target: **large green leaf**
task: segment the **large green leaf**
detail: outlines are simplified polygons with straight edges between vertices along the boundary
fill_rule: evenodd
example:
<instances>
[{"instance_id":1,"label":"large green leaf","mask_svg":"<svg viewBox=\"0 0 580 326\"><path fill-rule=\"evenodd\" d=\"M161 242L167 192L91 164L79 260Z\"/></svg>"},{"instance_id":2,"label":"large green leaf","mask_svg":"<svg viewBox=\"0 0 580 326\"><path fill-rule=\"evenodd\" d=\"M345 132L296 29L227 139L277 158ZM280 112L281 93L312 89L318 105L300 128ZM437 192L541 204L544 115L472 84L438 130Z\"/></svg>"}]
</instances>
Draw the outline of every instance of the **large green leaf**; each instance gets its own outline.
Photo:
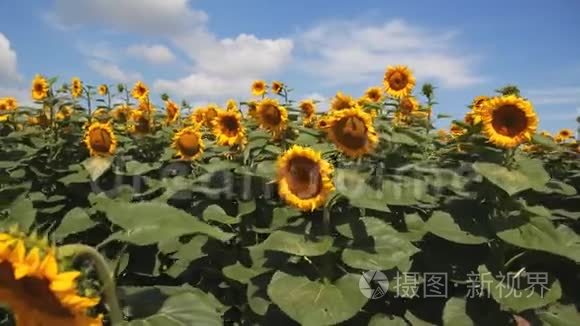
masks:
<instances>
[{"instance_id":1,"label":"large green leaf","mask_svg":"<svg viewBox=\"0 0 580 326\"><path fill-rule=\"evenodd\" d=\"M91 219L84 209L77 207L75 207L66 214L57 229L52 233L52 237L57 241L59 241L63 239L69 235L85 231L95 226L97 223Z\"/></svg>"},{"instance_id":2,"label":"large green leaf","mask_svg":"<svg viewBox=\"0 0 580 326\"><path fill-rule=\"evenodd\" d=\"M240 217L233 217L227 214L223 209L223 208L218 205L209 205L204 211L202 215L204 220L209 221L215 221L224 224L236 224L240 222Z\"/></svg>"},{"instance_id":3,"label":"large green leaf","mask_svg":"<svg viewBox=\"0 0 580 326\"><path fill-rule=\"evenodd\" d=\"M539 216L531 218L529 222L516 228L502 231L497 233L497 236L507 243L524 248L548 252L557 255L569 258L575 262L580 264L580 237L571 229L564 225L560 225L556 228L549 219Z\"/></svg>"},{"instance_id":4,"label":"large green leaf","mask_svg":"<svg viewBox=\"0 0 580 326\"><path fill-rule=\"evenodd\" d=\"M454 326L471 326L475 325L472 319L467 315L466 310L466 301L464 298L452 297L446 303L444 308L442 317L443 321L443 325Z\"/></svg>"},{"instance_id":5,"label":"large green leaf","mask_svg":"<svg viewBox=\"0 0 580 326\"><path fill-rule=\"evenodd\" d=\"M15 224L19 225L21 230L29 230L29 229L35 221L36 214L36 210L34 209L32 200L29 199L23 196L21 196L14 201L9 207L8 218L2 222L7 225Z\"/></svg>"},{"instance_id":6,"label":"large green leaf","mask_svg":"<svg viewBox=\"0 0 580 326\"><path fill-rule=\"evenodd\" d=\"M414 246L399 232L379 219L371 217L363 217L358 221L364 225L365 232L368 237L354 242L353 246L345 249L342 253L342 259L344 263L352 267L365 270L386 270L395 267L405 271L410 267L410 257L420 250ZM350 233L350 224L342 225L336 229L342 233ZM356 234L351 234L356 240Z\"/></svg>"},{"instance_id":7,"label":"large green leaf","mask_svg":"<svg viewBox=\"0 0 580 326\"><path fill-rule=\"evenodd\" d=\"M195 235L191 240L186 243L182 244L176 252L172 256L172 258L177 260L164 273L173 277L177 277L187 269L192 262L200 258L207 256L203 249L208 240L208 237L204 235Z\"/></svg>"},{"instance_id":8,"label":"large green leaf","mask_svg":"<svg viewBox=\"0 0 580 326\"><path fill-rule=\"evenodd\" d=\"M397 316L391 316L383 314L375 314L370 320L368 324L368 326L407 326L407 322L402 318Z\"/></svg>"},{"instance_id":9,"label":"large green leaf","mask_svg":"<svg viewBox=\"0 0 580 326\"><path fill-rule=\"evenodd\" d=\"M545 170L541 161L529 159L522 159L517 162L517 168L511 170L501 165L484 162L476 162L473 166L476 172L477 172L510 195L512 195L531 188L541 188L549 181L550 177Z\"/></svg>"},{"instance_id":10,"label":"large green leaf","mask_svg":"<svg viewBox=\"0 0 580 326\"><path fill-rule=\"evenodd\" d=\"M157 243L172 238L188 234L200 233L224 241L228 240L233 237L233 234L224 232L217 227L213 227L203 222L181 210L163 203L153 202L128 203L119 201L98 199L96 208L106 213L108 219L125 230L119 234L113 237L113 239L127 241L139 245L145 245Z\"/></svg>"},{"instance_id":11,"label":"large green leaf","mask_svg":"<svg viewBox=\"0 0 580 326\"><path fill-rule=\"evenodd\" d=\"M576 326L580 325L580 313L574 305L567 305L555 304L550 306L547 310L544 310L537 312L538 317L547 325L552 326Z\"/></svg>"},{"instance_id":12,"label":"large green leaf","mask_svg":"<svg viewBox=\"0 0 580 326\"><path fill-rule=\"evenodd\" d=\"M246 267L238 262L236 264L224 267L222 271L225 277L232 279L244 284L248 284L251 279L266 272L271 270L262 266L258 266Z\"/></svg>"},{"instance_id":13,"label":"large green leaf","mask_svg":"<svg viewBox=\"0 0 580 326\"><path fill-rule=\"evenodd\" d=\"M332 247L332 238L326 236L315 239L311 239L302 234L293 233L285 231L279 230L274 232L259 246L265 250L270 250L283 252L294 255L301 256L318 256L323 255Z\"/></svg>"},{"instance_id":14,"label":"large green leaf","mask_svg":"<svg viewBox=\"0 0 580 326\"><path fill-rule=\"evenodd\" d=\"M305 326L313 326L334 325L349 319L359 312L368 300L361 292L358 286L360 275L346 274L334 283L311 281L306 277L300 276L293 276L279 271L274 274L268 288L268 295L276 305L292 319Z\"/></svg>"},{"instance_id":15,"label":"large green leaf","mask_svg":"<svg viewBox=\"0 0 580 326\"><path fill-rule=\"evenodd\" d=\"M516 289L505 282L496 280L484 265L478 267L480 284L483 290L491 294L494 300L500 304L504 309L508 309L516 313L526 310L540 308L552 303L560 299L562 292L559 281L556 280L551 287L542 293L535 292L532 288ZM550 284L540 284L547 287Z\"/></svg>"},{"instance_id":16,"label":"large green leaf","mask_svg":"<svg viewBox=\"0 0 580 326\"><path fill-rule=\"evenodd\" d=\"M142 175L157 169L161 166L161 162L149 163L144 163L136 161L130 161L125 164L126 172L127 175Z\"/></svg>"},{"instance_id":17,"label":"large green leaf","mask_svg":"<svg viewBox=\"0 0 580 326\"><path fill-rule=\"evenodd\" d=\"M471 244L475 245L487 242L487 238L475 235L461 229L458 224L450 214L442 211L435 211L425 224L425 229L430 232L440 237L453 242L464 244Z\"/></svg>"}]
</instances>

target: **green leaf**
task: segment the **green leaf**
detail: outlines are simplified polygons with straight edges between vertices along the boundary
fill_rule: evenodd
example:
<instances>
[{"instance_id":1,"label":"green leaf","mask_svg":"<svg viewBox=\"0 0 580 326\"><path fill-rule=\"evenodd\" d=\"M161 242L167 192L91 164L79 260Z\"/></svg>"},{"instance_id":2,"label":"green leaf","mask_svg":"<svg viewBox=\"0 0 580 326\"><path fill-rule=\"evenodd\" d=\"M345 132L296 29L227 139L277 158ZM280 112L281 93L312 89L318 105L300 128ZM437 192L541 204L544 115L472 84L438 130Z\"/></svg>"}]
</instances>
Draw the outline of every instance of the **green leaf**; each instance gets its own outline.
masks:
<instances>
[{"instance_id":1,"label":"green leaf","mask_svg":"<svg viewBox=\"0 0 580 326\"><path fill-rule=\"evenodd\" d=\"M126 172L125 174L130 175L142 175L157 169L162 165L160 162L150 163L144 163L136 161L130 161L125 164Z\"/></svg>"},{"instance_id":2,"label":"green leaf","mask_svg":"<svg viewBox=\"0 0 580 326\"><path fill-rule=\"evenodd\" d=\"M531 288L521 289L515 289L509 285L495 279L485 266L481 265L478 269L480 277L480 281L482 289L490 293L494 300L500 304L503 309L508 309L516 313L526 310L540 308L556 301L561 297L562 293L559 281L554 282L549 290L544 291L543 295L535 291ZM546 288L549 285L545 284Z\"/></svg>"},{"instance_id":3,"label":"green leaf","mask_svg":"<svg viewBox=\"0 0 580 326\"><path fill-rule=\"evenodd\" d=\"M291 318L302 325L309 326L320 326L337 324L349 319L358 313L368 300L361 292L358 286L360 275L346 274L334 283L324 283L316 281L311 281L307 278L294 276L279 271L274 274L268 288L268 295L277 306Z\"/></svg>"},{"instance_id":4,"label":"green leaf","mask_svg":"<svg viewBox=\"0 0 580 326\"><path fill-rule=\"evenodd\" d=\"M370 320L368 324L368 326L407 326L407 325L406 321L402 318L397 316L390 316L383 314L375 314Z\"/></svg>"},{"instance_id":5,"label":"green leaf","mask_svg":"<svg viewBox=\"0 0 580 326\"><path fill-rule=\"evenodd\" d=\"M386 204L404 206L416 205L422 202L433 202L434 198L428 194L428 184L422 179L403 176L398 176L383 181L382 188L382 192L383 196L382 199Z\"/></svg>"},{"instance_id":6,"label":"green leaf","mask_svg":"<svg viewBox=\"0 0 580 326\"><path fill-rule=\"evenodd\" d=\"M101 176L108 170L109 170L111 166L113 161L113 157L105 157L95 156L97 157L92 157L84 161L82 164L88 172L90 176L92 181L97 180Z\"/></svg>"},{"instance_id":7,"label":"green leaf","mask_svg":"<svg viewBox=\"0 0 580 326\"><path fill-rule=\"evenodd\" d=\"M87 170L82 169L84 170L78 170L59 179L57 180L67 185L71 183L85 183L90 181L90 175Z\"/></svg>"},{"instance_id":8,"label":"green leaf","mask_svg":"<svg viewBox=\"0 0 580 326\"><path fill-rule=\"evenodd\" d=\"M522 225L517 228L505 230L497 233L499 238L506 242L519 247L546 252L565 257L572 260L577 263L580 263L580 237L571 229L564 225L560 225L556 228L549 219L538 216L530 219L529 223Z\"/></svg>"},{"instance_id":9,"label":"green leaf","mask_svg":"<svg viewBox=\"0 0 580 326\"><path fill-rule=\"evenodd\" d=\"M435 324L430 323L423 320L417 317L412 313L408 310L405 314L405 319L409 321L412 326L435 326Z\"/></svg>"},{"instance_id":10,"label":"green leaf","mask_svg":"<svg viewBox=\"0 0 580 326\"><path fill-rule=\"evenodd\" d=\"M99 199L96 204L96 208L106 213L109 220L124 229L121 235L115 235L113 239L127 241L139 245L147 245L188 234L201 233L222 241L226 241L232 238L233 234L224 232L218 228L209 225L181 210L163 203L153 202L128 203L119 201Z\"/></svg>"},{"instance_id":11,"label":"green leaf","mask_svg":"<svg viewBox=\"0 0 580 326\"><path fill-rule=\"evenodd\" d=\"M420 241L427 232L425 227L425 223L421 217L415 213L413 214L405 214L405 223L408 231L400 234L411 241Z\"/></svg>"},{"instance_id":12,"label":"green leaf","mask_svg":"<svg viewBox=\"0 0 580 326\"><path fill-rule=\"evenodd\" d=\"M63 217L62 221L56 230L52 233L52 237L57 241L63 240L65 238L69 235L74 234L85 231L97 225L97 223L91 219L84 209L76 207L71 210Z\"/></svg>"},{"instance_id":13,"label":"green leaf","mask_svg":"<svg viewBox=\"0 0 580 326\"><path fill-rule=\"evenodd\" d=\"M238 215L236 216L240 217L252 213L256 210L256 204L255 200L246 201L238 200Z\"/></svg>"},{"instance_id":14,"label":"green leaf","mask_svg":"<svg viewBox=\"0 0 580 326\"><path fill-rule=\"evenodd\" d=\"M232 279L244 284L248 284L251 279L266 272L271 269L260 266L252 267L251 268L243 266L241 263L237 262L236 264L224 267L222 270L224 276L228 278Z\"/></svg>"},{"instance_id":15,"label":"green leaf","mask_svg":"<svg viewBox=\"0 0 580 326\"><path fill-rule=\"evenodd\" d=\"M216 205L210 205L204 210L203 215L203 219L207 221L215 221L224 224L232 225L230 224L236 224L240 222L240 217L233 217L227 214L220 206Z\"/></svg>"},{"instance_id":16,"label":"green leaf","mask_svg":"<svg viewBox=\"0 0 580 326\"><path fill-rule=\"evenodd\" d=\"M466 310L466 301L464 298L452 297L446 303L444 308L442 317L443 321L443 325L456 326L471 326L475 325L472 319L467 315Z\"/></svg>"},{"instance_id":17,"label":"green leaf","mask_svg":"<svg viewBox=\"0 0 580 326\"><path fill-rule=\"evenodd\" d=\"M575 326L580 325L580 314L574 305L569 305L555 304L550 306L547 310L542 310L537 312L539 319L543 321L546 325L553 326Z\"/></svg>"},{"instance_id":18,"label":"green leaf","mask_svg":"<svg viewBox=\"0 0 580 326\"><path fill-rule=\"evenodd\" d=\"M230 170L234 169L239 166L239 163L233 161L227 160L215 160L211 161L207 164L200 165L200 168L201 167L209 173L214 173L220 171L226 170Z\"/></svg>"},{"instance_id":19,"label":"green leaf","mask_svg":"<svg viewBox=\"0 0 580 326\"><path fill-rule=\"evenodd\" d=\"M271 303L268 298L266 293L261 293L262 289L250 282L247 286L246 295L247 300L250 307L253 312L263 317L266 314Z\"/></svg>"},{"instance_id":20,"label":"green leaf","mask_svg":"<svg viewBox=\"0 0 580 326\"><path fill-rule=\"evenodd\" d=\"M493 163L477 162L473 164L473 169L491 182L508 193L510 196L525 190L531 188L528 178L517 170L510 170L503 166Z\"/></svg>"},{"instance_id":21,"label":"green leaf","mask_svg":"<svg viewBox=\"0 0 580 326\"><path fill-rule=\"evenodd\" d=\"M367 176L347 169L337 169L335 176L335 185L338 193L347 198L352 206L371 209L386 212L390 211L385 202L383 192L373 188L365 182Z\"/></svg>"},{"instance_id":22,"label":"green leaf","mask_svg":"<svg viewBox=\"0 0 580 326\"><path fill-rule=\"evenodd\" d=\"M560 181L554 180L549 180L544 186L534 187L534 190L544 193L551 194L558 194L568 196L573 196L577 194L576 189L572 186Z\"/></svg>"},{"instance_id":23,"label":"green leaf","mask_svg":"<svg viewBox=\"0 0 580 326\"><path fill-rule=\"evenodd\" d=\"M332 238L325 236L315 240L306 238L306 236L302 234L292 233L280 230L272 232L270 236L259 246L265 250L270 250L283 252L294 255L301 256L318 256L323 255L332 247Z\"/></svg>"},{"instance_id":24,"label":"green leaf","mask_svg":"<svg viewBox=\"0 0 580 326\"><path fill-rule=\"evenodd\" d=\"M310 146L316 144L318 141L318 137L315 136L308 133L300 133L298 137L295 139L294 143L299 145L306 146Z\"/></svg>"},{"instance_id":25,"label":"green leaf","mask_svg":"<svg viewBox=\"0 0 580 326\"><path fill-rule=\"evenodd\" d=\"M124 323L124 325L137 326L179 326L202 325L212 325L219 326L223 325L221 316L225 308L219 301L212 296L197 289L192 288L191 290L173 295L166 299L159 311L147 318Z\"/></svg>"},{"instance_id":26,"label":"green leaf","mask_svg":"<svg viewBox=\"0 0 580 326\"><path fill-rule=\"evenodd\" d=\"M190 241L180 246L176 253L172 254L172 258L176 260L164 273L172 277L176 278L184 272L189 266L192 262L208 255L203 251L203 247L207 244L208 239L205 235L198 235L193 237Z\"/></svg>"},{"instance_id":27,"label":"green leaf","mask_svg":"<svg viewBox=\"0 0 580 326\"><path fill-rule=\"evenodd\" d=\"M402 235L396 230L379 219L371 217L363 217L358 221L364 225L365 232L370 238L362 239L355 242L351 248L346 248L342 253L342 259L344 263L354 268L366 270L387 270L396 267L404 271L410 267L410 257L420 250L414 246ZM343 225L336 229L343 234L345 226ZM356 234L354 235L356 240Z\"/></svg>"},{"instance_id":28,"label":"green leaf","mask_svg":"<svg viewBox=\"0 0 580 326\"><path fill-rule=\"evenodd\" d=\"M488 240L484 237L475 235L461 229L460 227L451 215L442 211L435 211L425 224L425 229L439 237L443 238L449 241L464 244L470 244L474 245L486 243Z\"/></svg>"},{"instance_id":29,"label":"green leaf","mask_svg":"<svg viewBox=\"0 0 580 326\"><path fill-rule=\"evenodd\" d=\"M256 167L256 171L255 174L268 180L274 180L276 176L276 161L272 161L268 160L269 161L263 161L258 163Z\"/></svg>"},{"instance_id":30,"label":"green leaf","mask_svg":"<svg viewBox=\"0 0 580 326\"><path fill-rule=\"evenodd\" d=\"M29 199L23 196L21 196L14 201L9 207L8 218L2 222L7 225L18 224L21 230L29 230L35 221L36 215L36 211L33 206L32 200Z\"/></svg>"}]
</instances>

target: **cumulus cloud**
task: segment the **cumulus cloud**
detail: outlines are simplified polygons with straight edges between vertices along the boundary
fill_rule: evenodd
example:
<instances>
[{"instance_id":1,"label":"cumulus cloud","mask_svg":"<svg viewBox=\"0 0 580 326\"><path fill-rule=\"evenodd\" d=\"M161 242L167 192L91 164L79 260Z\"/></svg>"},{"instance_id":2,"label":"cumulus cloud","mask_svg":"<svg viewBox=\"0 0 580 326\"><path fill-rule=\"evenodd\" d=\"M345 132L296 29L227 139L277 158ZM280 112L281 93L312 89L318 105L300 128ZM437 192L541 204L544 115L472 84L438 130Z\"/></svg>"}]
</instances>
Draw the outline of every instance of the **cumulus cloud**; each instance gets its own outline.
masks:
<instances>
[{"instance_id":1,"label":"cumulus cloud","mask_svg":"<svg viewBox=\"0 0 580 326\"><path fill-rule=\"evenodd\" d=\"M15 51L11 47L10 41L8 39L4 34L0 33L0 84L6 84L23 80L17 70L17 56Z\"/></svg>"},{"instance_id":2,"label":"cumulus cloud","mask_svg":"<svg viewBox=\"0 0 580 326\"><path fill-rule=\"evenodd\" d=\"M185 77L175 80L160 79L155 81L153 86L157 91L171 93L186 99L207 100L222 100L228 97L250 93L249 91L252 79L244 76L226 78L201 72L197 73L193 73Z\"/></svg>"},{"instance_id":3,"label":"cumulus cloud","mask_svg":"<svg viewBox=\"0 0 580 326\"><path fill-rule=\"evenodd\" d=\"M306 50L301 62L302 69L309 73L322 79L330 84L343 84L367 82L375 82L380 79L387 65L392 64L405 64L410 66L420 79L432 79L447 87L460 87L474 85L484 80L472 70L476 58L458 53L454 48L453 42L457 35L456 31L445 31L438 33L411 25L402 20L396 19L377 26L358 22L325 22L306 31L299 36L299 44Z\"/></svg>"},{"instance_id":4,"label":"cumulus cloud","mask_svg":"<svg viewBox=\"0 0 580 326\"><path fill-rule=\"evenodd\" d=\"M559 104L580 105L580 87L558 87L556 88L551 88L532 90L528 91L526 95L527 95L534 104L542 105Z\"/></svg>"},{"instance_id":5,"label":"cumulus cloud","mask_svg":"<svg viewBox=\"0 0 580 326\"><path fill-rule=\"evenodd\" d=\"M122 82L127 83L134 82L142 78L141 74L134 72L129 72L125 71L115 64L110 62L94 59L88 60L88 66L95 72L106 79L118 82Z\"/></svg>"},{"instance_id":6,"label":"cumulus cloud","mask_svg":"<svg viewBox=\"0 0 580 326\"><path fill-rule=\"evenodd\" d=\"M207 16L204 12L191 9L188 0L125 0L121 1L115 0L56 0L54 5L48 17L53 26L64 28L81 25L95 24L110 28L132 32L146 33L158 35L166 35L184 30L203 23L207 20Z\"/></svg>"},{"instance_id":7,"label":"cumulus cloud","mask_svg":"<svg viewBox=\"0 0 580 326\"><path fill-rule=\"evenodd\" d=\"M143 59L151 63L156 64L165 64L173 62L176 58L170 49L163 45L157 44L151 45L141 44L133 45L128 47L126 51L128 55L135 57Z\"/></svg>"}]
</instances>

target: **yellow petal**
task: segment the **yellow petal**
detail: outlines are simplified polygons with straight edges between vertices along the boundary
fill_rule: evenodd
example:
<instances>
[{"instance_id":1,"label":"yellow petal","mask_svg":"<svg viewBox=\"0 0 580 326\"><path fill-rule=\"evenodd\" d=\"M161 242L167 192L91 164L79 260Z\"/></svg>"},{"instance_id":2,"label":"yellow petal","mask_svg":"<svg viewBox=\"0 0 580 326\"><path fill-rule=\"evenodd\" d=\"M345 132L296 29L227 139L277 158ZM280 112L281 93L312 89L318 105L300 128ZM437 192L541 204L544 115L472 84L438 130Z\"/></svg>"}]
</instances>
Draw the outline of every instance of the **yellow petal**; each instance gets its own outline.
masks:
<instances>
[{"instance_id":1,"label":"yellow petal","mask_svg":"<svg viewBox=\"0 0 580 326\"><path fill-rule=\"evenodd\" d=\"M75 288L75 280L82 274L77 271L68 272L59 274L53 279L49 288L53 291L59 292L68 291Z\"/></svg>"},{"instance_id":2,"label":"yellow petal","mask_svg":"<svg viewBox=\"0 0 580 326\"><path fill-rule=\"evenodd\" d=\"M49 253L44 259L40 265L39 270L39 272L47 278L51 280L55 278L57 276L58 272L58 267L57 262L55 256Z\"/></svg>"}]
</instances>

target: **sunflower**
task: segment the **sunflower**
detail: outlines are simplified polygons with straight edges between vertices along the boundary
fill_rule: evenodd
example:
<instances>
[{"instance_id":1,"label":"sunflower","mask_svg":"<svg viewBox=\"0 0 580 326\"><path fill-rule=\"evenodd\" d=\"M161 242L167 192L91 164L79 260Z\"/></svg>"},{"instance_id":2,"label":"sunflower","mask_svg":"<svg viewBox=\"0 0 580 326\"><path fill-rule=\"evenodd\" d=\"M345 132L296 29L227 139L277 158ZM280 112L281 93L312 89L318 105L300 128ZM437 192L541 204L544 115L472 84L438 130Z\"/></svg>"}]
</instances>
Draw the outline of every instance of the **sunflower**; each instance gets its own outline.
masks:
<instances>
[{"instance_id":1,"label":"sunflower","mask_svg":"<svg viewBox=\"0 0 580 326\"><path fill-rule=\"evenodd\" d=\"M28 116L27 122L29 125L34 126L39 126L43 128L47 128L50 124L50 120L46 113L42 112L35 116L29 117Z\"/></svg>"},{"instance_id":2,"label":"sunflower","mask_svg":"<svg viewBox=\"0 0 580 326\"><path fill-rule=\"evenodd\" d=\"M240 112L230 111L219 111L217 117L213 121L213 134L215 135L217 143L222 146L229 146L240 145L242 148L246 141L245 131L242 123L242 116Z\"/></svg>"},{"instance_id":3,"label":"sunflower","mask_svg":"<svg viewBox=\"0 0 580 326\"><path fill-rule=\"evenodd\" d=\"M210 128L213 126L213 120L217 117L219 112L224 110L222 110L217 104L210 104L205 108L204 117L204 125Z\"/></svg>"},{"instance_id":4,"label":"sunflower","mask_svg":"<svg viewBox=\"0 0 580 326\"><path fill-rule=\"evenodd\" d=\"M56 117L56 119L60 121L69 119L72 115L74 111L74 109L70 106L68 105L63 107L57 112Z\"/></svg>"},{"instance_id":5,"label":"sunflower","mask_svg":"<svg viewBox=\"0 0 580 326\"><path fill-rule=\"evenodd\" d=\"M278 81L273 81L272 84L271 88L273 93L277 94L281 94L284 87L284 85L282 82Z\"/></svg>"},{"instance_id":6,"label":"sunflower","mask_svg":"<svg viewBox=\"0 0 580 326\"><path fill-rule=\"evenodd\" d=\"M404 115L410 115L416 111L417 111L419 107L419 103L418 102L414 97L410 96L405 96L400 100L399 107L399 111Z\"/></svg>"},{"instance_id":7,"label":"sunflower","mask_svg":"<svg viewBox=\"0 0 580 326\"><path fill-rule=\"evenodd\" d=\"M15 97L6 97L2 99L0 99L0 101L3 101L6 107L4 110L8 110L8 111L12 110L16 110L18 107L18 103Z\"/></svg>"},{"instance_id":8,"label":"sunflower","mask_svg":"<svg viewBox=\"0 0 580 326\"><path fill-rule=\"evenodd\" d=\"M71 96L74 98L81 96L83 90L83 86L82 82L78 77L74 77L73 79L72 77L71 88Z\"/></svg>"},{"instance_id":9,"label":"sunflower","mask_svg":"<svg viewBox=\"0 0 580 326\"><path fill-rule=\"evenodd\" d=\"M384 86L388 94L396 98L401 98L410 95L414 87L416 82L411 70L406 66L399 65L395 66L388 66L384 76Z\"/></svg>"},{"instance_id":10,"label":"sunflower","mask_svg":"<svg viewBox=\"0 0 580 326\"><path fill-rule=\"evenodd\" d=\"M175 122L179 117L179 109L178 105L174 102L170 100L166 100L168 101L165 101L166 115L166 124L169 125Z\"/></svg>"},{"instance_id":11,"label":"sunflower","mask_svg":"<svg viewBox=\"0 0 580 326\"><path fill-rule=\"evenodd\" d=\"M134 86L131 93L134 98L140 101L144 101L148 98L149 92L149 90L145 84L140 81L137 81Z\"/></svg>"},{"instance_id":12,"label":"sunflower","mask_svg":"<svg viewBox=\"0 0 580 326\"><path fill-rule=\"evenodd\" d=\"M132 110L130 116L132 123L129 129L129 131L133 134L139 135L143 135L147 134L151 132L153 128L153 123L148 112L141 110Z\"/></svg>"},{"instance_id":13,"label":"sunflower","mask_svg":"<svg viewBox=\"0 0 580 326\"><path fill-rule=\"evenodd\" d=\"M229 99L226 104L226 110L229 111L239 112L240 111L238 105L238 103L233 99Z\"/></svg>"},{"instance_id":14,"label":"sunflower","mask_svg":"<svg viewBox=\"0 0 580 326\"><path fill-rule=\"evenodd\" d=\"M438 129L437 132L437 138L441 141L446 142L449 138L449 132L447 130L443 129Z\"/></svg>"},{"instance_id":15,"label":"sunflower","mask_svg":"<svg viewBox=\"0 0 580 326\"><path fill-rule=\"evenodd\" d=\"M358 106L356 107L335 112L331 114L328 123L327 133L329 138L335 145L340 150L346 155L352 158L357 158L372 151L378 142L378 137L374 128L371 115L365 112Z\"/></svg>"},{"instance_id":16,"label":"sunflower","mask_svg":"<svg viewBox=\"0 0 580 326\"><path fill-rule=\"evenodd\" d=\"M266 92L266 84L264 80L257 80L253 82L251 87L251 91L254 96L263 96Z\"/></svg>"},{"instance_id":17,"label":"sunflower","mask_svg":"<svg viewBox=\"0 0 580 326\"><path fill-rule=\"evenodd\" d=\"M106 84L102 84L98 86L98 94L102 96L104 96L108 94L108 86Z\"/></svg>"},{"instance_id":18,"label":"sunflower","mask_svg":"<svg viewBox=\"0 0 580 326\"><path fill-rule=\"evenodd\" d=\"M117 146L117 140L111 127L110 123L93 122L89 127L85 134L84 142L89 150L90 156L106 156L114 154Z\"/></svg>"},{"instance_id":19,"label":"sunflower","mask_svg":"<svg viewBox=\"0 0 580 326\"><path fill-rule=\"evenodd\" d=\"M250 101L247 103L248 109L248 114L252 119L257 120L257 103L254 101Z\"/></svg>"},{"instance_id":20,"label":"sunflower","mask_svg":"<svg viewBox=\"0 0 580 326\"><path fill-rule=\"evenodd\" d=\"M335 189L332 180L333 167L327 161L322 159L321 154L309 148L294 145L294 146L282 154L277 161L277 171L278 193L287 203L303 211L312 211L321 206L325 203L330 193Z\"/></svg>"},{"instance_id":21,"label":"sunflower","mask_svg":"<svg viewBox=\"0 0 580 326\"><path fill-rule=\"evenodd\" d=\"M493 98L484 102L482 108L482 113L483 129L490 142L500 147L507 148L512 148L531 139L537 128L538 123L538 119L531 103L526 100L513 95L507 95Z\"/></svg>"},{"instance_id":22,"label":"sunflower","mask_svg":"<svg viewBox=\"0 0 580 326\"><path fill-rule=\"evenodd\" d=\"M267 98L260 101L257 105L257 115L259 123L262 128L266 129L271 132L276 139L286 128L288 119L288 114L286 108L280 105L277 100Z\"/></svg>"},{"instance_id":23,"label":"sunflower","mask_svg":"<svg viewBox=\"0 0 580 326\"><path fill-rule=\"evenodd\" d=\"M31 90L32 98L35 100L42 100L47 97L49 89L49 86L47 80L42 76L38 74L36 74L32 82Z\"/></svg>"},{"instance_id":24,"label":"sunflower","mask_svg":"<svg viewBox=\"0 0 580 326\"><path fill-rule=\"evenodd\" d=\"M0 99L0 122L7 121L9 118L9 114L7 114L9 110L8 111L8 106L5 99Z\"/></svg>"},{"instance_id":25,"label":"sunflower","mask_svg":"<svg viewBox=\"0 0 580 326\"><path fill-rule=\"evenodd\" d=\"M205 120L205 116L206 108L202 107L197 107L199 108L195 108L192 113L190 118L192 123L195 124L203 124Z\"/></svg>"},{"instance_id":26,"label":"sunflower","mask_svg":"<svg viewBox=\"0 0 580 326\"><path fill-rule=\"evenodd\" d=\"M106 122L111 119L111 117L108 110L104 108L100 108L93 112L92 117L99 121L100 122Z\"/></svg>"},{"instance_id":27,"label":"sunflower","mask_svg":"<svg viewBox=\"0 0 580 326\"><path fill-rule=\"evenodd\" d=\"M0 232L0 301L9 308L17 325L36 325L93 326L102 325L102 316L92 317L87 314L88 310L96 306L101 298L79 295L78 290L82 274L77 271L63 271L56 256L56 249L46 245L46 240L27 236L17 231Z\"/></svg>"},{"instance_id":28,"label":"sunflower","mask_svg":"<svg viewBox=\"0 0 580 326\"><path fill-rule=\"evenodd\" d=\"M172 147L178 151L178 156L183 159L190 160L199 159L203 154L204 149L204 145L201 132L199 130L199 126L188 126L179 131L174 137Z\"/></svg>"},{"instance_id":29,"label":"sunflower","mask_svg":"<svg viewBox=\"0 0 580 326\"><path fill-rule=\"evenodd\" d=\"M123 123L129 120L131 116L132 111L130 107L124 104L116 107L112 110L111 109L111 114L114 120Z\"/></svg>"},{"instance_id":30,"label":"sunflower","mask_svg":"<svg viewBox=\"0 0 580 326\"><path fill-rule=\"evenodd\" d=\"M453 123L450 128L450 133L454 138L457 137L464 135L466 131L464 128L457 124Z\"/></svg>"},{"instance_id":31,"label":"sunflower","mask_svg":"<svg viewBox=\"0 0 580 326\"><path fill-rule=\"evenodd\" d=\"M364 96L365 99L373 103L378 103L382 101L383 95L382 91L380 87L370 87L365 91Z\"/></svg>"},{"instance_id":32,"label":"sunflower","mask_svg":"<svg viewBox=\"0 0 580 326\"><path fill-rule=\"evenodd\" d=\"M472 112L467 112L464 117L464 122L469 125L475 125L475 114Z\"/></svg>"},{"instance_id":33,"label":"sunflower","mask_svg":"<svg viewBox=\"0 0 580 326\"><path fill-rule=\"evenodd\" d=\"M572 130L565 128L566 129L562 129L558 132L558 136L564 139L569 139L574 138L574 134Z\"/></svg>"},{"instance_id":34,"label":"sunflower","mask_svg":"<svg viewBox=\"0 0 580 326\"><path fill-rule=\"evenodd\" d=\"M309 126L313 125L316 120L316 105L312 99L305 99L307 100L303 100L299 103L299 107L303 115L303 125L308 126Z\"/></svg>"},{"instance_id":35,"label":"sunflower","mask_svg":"<svg viewBox=\"0 0 580 326\"><path fill-rule=\"evenodd\" d=\"M470 107L473 109L471 110L477 110L481 108L484 102L488 100L490 98L486 96L478 96L474 98Z\"/></svg>"},{"instance_id":36,"label":"sunflower","mask_svg":"<svg viewBox=\"0 0 580 326\"><path fill-rule=\"evenodd\" d=\"M349 109L353 107L357 104L356 102L351 96L343 94L342 92L338 92L332 100L330 110L331 112L338 111L346 109Z\"/></svg>"}]
</instances>

